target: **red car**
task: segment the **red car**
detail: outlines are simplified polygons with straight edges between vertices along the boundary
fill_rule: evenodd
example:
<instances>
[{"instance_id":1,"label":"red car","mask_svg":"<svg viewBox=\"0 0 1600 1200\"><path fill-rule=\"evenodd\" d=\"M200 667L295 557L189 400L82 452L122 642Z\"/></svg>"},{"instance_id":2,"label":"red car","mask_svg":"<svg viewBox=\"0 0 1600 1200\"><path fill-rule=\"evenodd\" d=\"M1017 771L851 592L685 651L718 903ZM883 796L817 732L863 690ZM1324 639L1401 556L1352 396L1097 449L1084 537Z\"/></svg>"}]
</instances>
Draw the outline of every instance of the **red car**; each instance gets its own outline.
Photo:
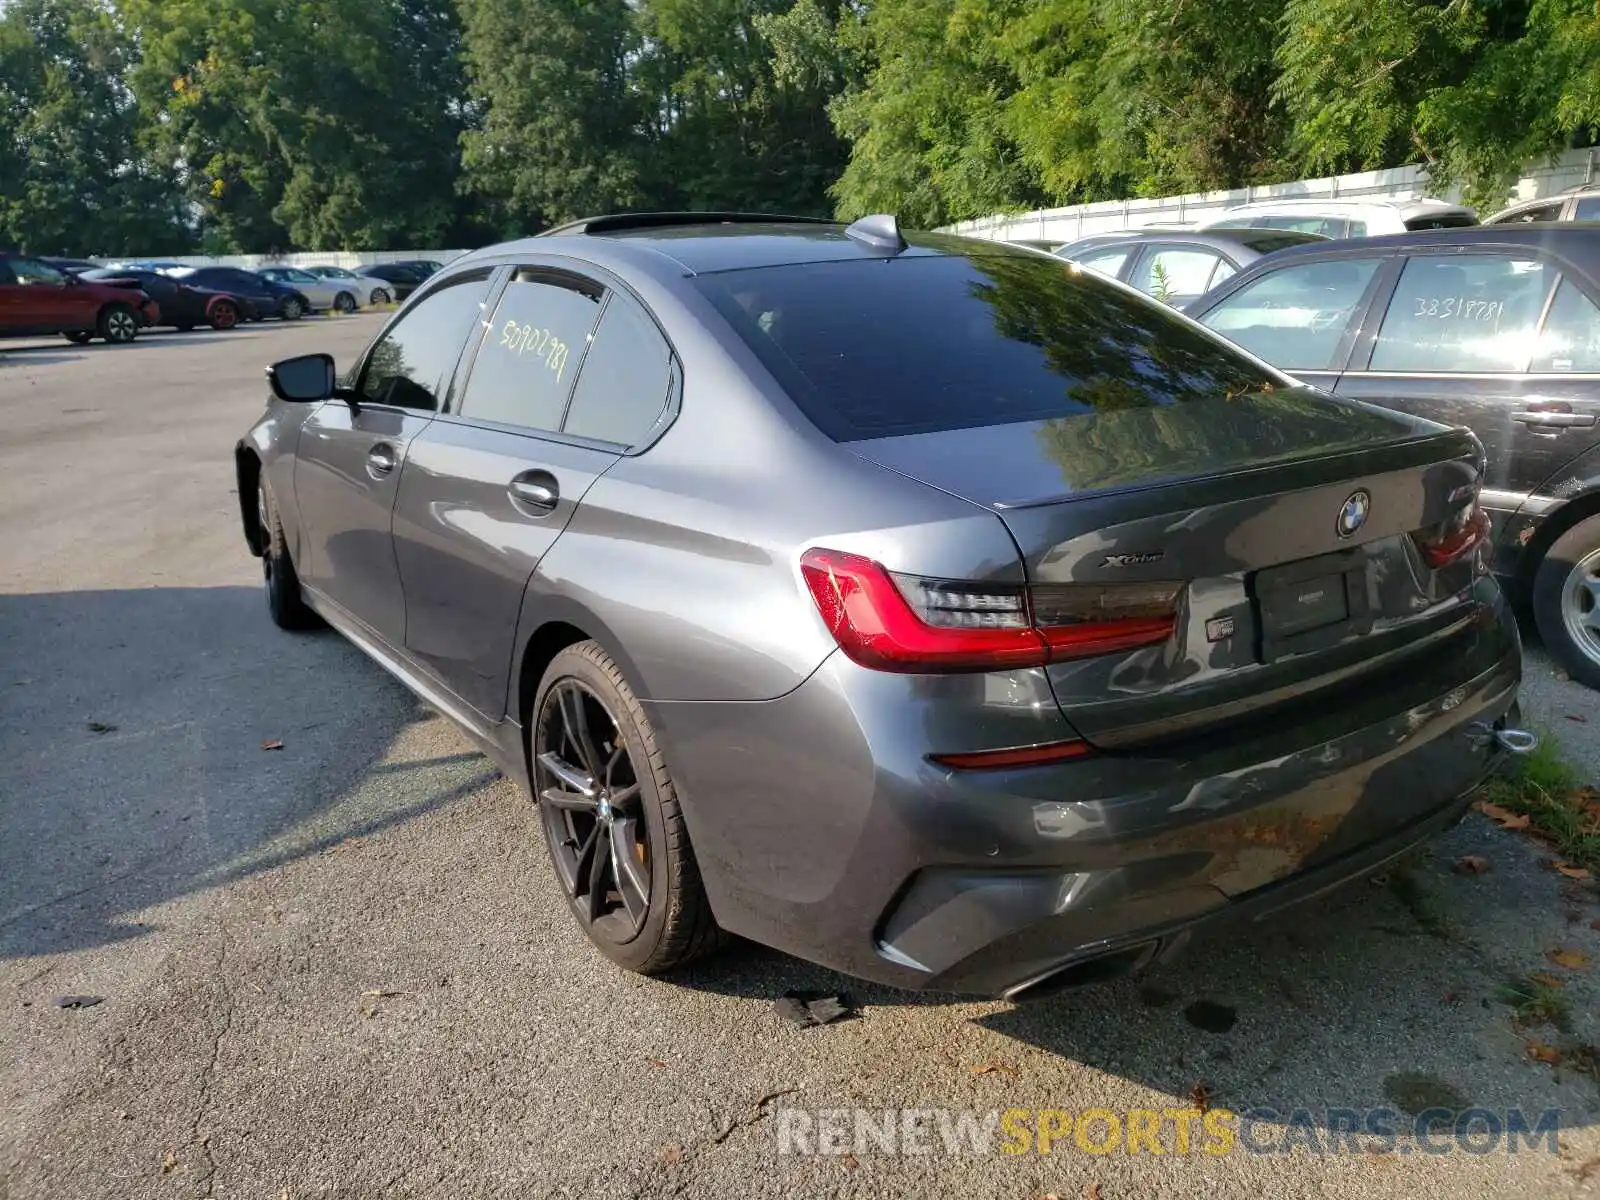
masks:
<instances>
[{"instance_id":1,"label":"red car","mask_svg":"<svg viewBox=\"0 0 1600 1200\"><path fill-rule=\"evenodd\" d=\"M141 327L156 323L160 318L159 308L143 291L80 280L36 258L0 252L0 337L62 333L73 342L84 343L97 336L110 343L132 342Z\"/></svg>"}]
</instances>

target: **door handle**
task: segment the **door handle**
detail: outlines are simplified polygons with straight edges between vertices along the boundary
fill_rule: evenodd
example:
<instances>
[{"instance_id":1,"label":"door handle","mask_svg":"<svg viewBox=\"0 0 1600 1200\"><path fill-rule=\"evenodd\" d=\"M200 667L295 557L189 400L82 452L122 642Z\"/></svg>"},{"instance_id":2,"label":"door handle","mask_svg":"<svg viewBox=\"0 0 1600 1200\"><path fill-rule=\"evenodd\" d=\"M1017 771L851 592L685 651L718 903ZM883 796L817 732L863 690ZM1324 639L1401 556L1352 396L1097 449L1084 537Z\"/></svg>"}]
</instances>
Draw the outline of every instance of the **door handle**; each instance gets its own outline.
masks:
<instances>
[{"instance_id":1,"label":"door handle","mask_svg":"<svg viewBox=\"0 0 1600 1200\"><path fill-rule=\"evenodd\" d=\"M1594 413L1577 413L1546 410L1516 412L1512 413L1512 419L1531 427L1558 428L1592 427L1598 422Z\"/></svg>"},{"instance_id":2,"label":"door handle","mask_svg":"<svg viewBox=\"0 0 1600 1200\"><path fill-rule=\"evenodd\" d=\"M554 476L544 470L533 470L517 476L508 484L508 491L517 502L542 514L552 512L559 502L559 486Z\"/></svg>"},{"instance_id":3,"label":"door handle","mask_svg":"<svg viewBox=\"0 0 1600 1200\"><path fill-rule=\"evenodd\" d=\"M367 468L369 473L377 479L387 475L394 469L397 461L393 445L383 442L379 442L370 448L367 457Z\"/></svg>"}]
</instances>

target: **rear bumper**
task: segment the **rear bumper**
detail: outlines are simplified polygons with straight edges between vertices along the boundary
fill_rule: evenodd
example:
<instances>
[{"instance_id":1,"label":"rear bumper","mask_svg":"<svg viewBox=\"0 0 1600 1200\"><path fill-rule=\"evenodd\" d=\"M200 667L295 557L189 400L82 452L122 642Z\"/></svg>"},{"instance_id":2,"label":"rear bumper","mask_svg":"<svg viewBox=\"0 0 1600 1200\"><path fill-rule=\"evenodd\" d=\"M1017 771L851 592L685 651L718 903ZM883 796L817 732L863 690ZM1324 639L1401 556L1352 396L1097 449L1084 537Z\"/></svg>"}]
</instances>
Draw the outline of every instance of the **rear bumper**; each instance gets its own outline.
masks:
<instances>
[{"instance_id":1,"label":"rear bumper","mask_svg":"<svg viewBox=\"0 0 1600 1200\"><path fill-rule=\"evenodd\" d=\"M1484 580L1478 614L1451 640L1408 663L1403 686L1385 685L1299 720L1238 728L1181 747L1112 753L1053 766L1007 771L954 772L927 762L928 751L970 748L951 741L951 712L970 728L1053 720L1071 737L1057 711L1043 716L1030 672L966 677L893 676L862 670L836 654L800 688L778 700L757 704L650 704L678 782L699 864L718 920L732 932L854 975L903 988L1004 995L1076 963L1133 948L1124 965L1142 966L1173 952L1200 926L1279 908L1366 872L1459 818L1471 792L1502 755L1486 731L1512 710L1521 670L1516 627L1496 588Z\"/></svg>"}]
</instances>

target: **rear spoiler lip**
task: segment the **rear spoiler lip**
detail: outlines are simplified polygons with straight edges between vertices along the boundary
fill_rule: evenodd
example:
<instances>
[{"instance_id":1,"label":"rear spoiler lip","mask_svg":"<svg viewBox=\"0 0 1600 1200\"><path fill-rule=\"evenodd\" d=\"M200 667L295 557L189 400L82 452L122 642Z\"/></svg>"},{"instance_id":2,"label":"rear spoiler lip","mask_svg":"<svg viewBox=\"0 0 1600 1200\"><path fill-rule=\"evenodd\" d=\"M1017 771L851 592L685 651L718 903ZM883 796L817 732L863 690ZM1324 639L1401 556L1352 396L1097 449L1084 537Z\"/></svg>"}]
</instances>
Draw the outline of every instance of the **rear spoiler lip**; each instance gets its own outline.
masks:
<instances>
[{"instance_id":1,"label":"rear spoiler lip","mask_svg":"<svg viewBox=\"0 0 1600 1200\"><path fill-rule=\"evenodd\" d=\"M1216 484L1222 481L1248 478L1300 465L1319 463L1332 467L1350 460L1371 459L1375 456L1387 457L1387 453L1437 444L1442 452L1452 442L1457 444L1451 451L1439 454L1436 461L1449 461L1472 457L1477 461L1481 479L1484 459L1482 447L1475 435L1465 428L1445 428L1435 432L1427 432L1333 453L1314 451L1270 459L1229 470L1157 477L1105 488L1077 490L1024 500L1011 501L995 500L983 506L998 512L1017 511L1106 498L1192 484ZM1370 469L1355 468L1346 472L1351 478L1382 473L1395 468L1391 464L1375 465Z\"/></svg>"}]
</instances>

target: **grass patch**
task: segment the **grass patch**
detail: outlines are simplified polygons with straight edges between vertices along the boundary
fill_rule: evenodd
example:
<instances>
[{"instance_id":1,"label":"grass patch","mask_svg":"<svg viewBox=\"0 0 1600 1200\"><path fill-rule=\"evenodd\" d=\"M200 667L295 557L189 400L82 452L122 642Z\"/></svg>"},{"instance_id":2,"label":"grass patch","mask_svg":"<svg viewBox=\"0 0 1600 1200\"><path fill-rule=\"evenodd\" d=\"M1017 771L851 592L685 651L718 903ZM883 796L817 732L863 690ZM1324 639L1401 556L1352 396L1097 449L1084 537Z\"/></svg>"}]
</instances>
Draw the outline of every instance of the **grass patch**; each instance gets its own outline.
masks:
<instances>
[{"instance_id":1,"label":"grass patch","mask_svg":"<svg viewBox=\"0 0 1600 1200\"><path fill-rule=\"evenodd\" d=\"M1513 1018L1520 1024L1529 1025L1548 1023L1563 1031L1568 1028L1572 1005L1569 997L1557 986L1533 976L1529 976L1511 981L1500 989L1499 998L1513 1009Z\"/></svg>"},{"instance_id":2,"label":"grass patch","mask_svg":"<svg viewBox=\"0 0 1600 1200\"><path fill-rule=\"evenodd\" d=\"M1600 790L1580 785L1573 771L1561 757L1556 739L1544 734L1536 750L1518 759L1511 773L1488 782L1482 793L1484 801L1516 814L1525 814L1529 819L1528 831L1548 841L1562 860L1600 876Z\"/></svg>"}]
</instances>

